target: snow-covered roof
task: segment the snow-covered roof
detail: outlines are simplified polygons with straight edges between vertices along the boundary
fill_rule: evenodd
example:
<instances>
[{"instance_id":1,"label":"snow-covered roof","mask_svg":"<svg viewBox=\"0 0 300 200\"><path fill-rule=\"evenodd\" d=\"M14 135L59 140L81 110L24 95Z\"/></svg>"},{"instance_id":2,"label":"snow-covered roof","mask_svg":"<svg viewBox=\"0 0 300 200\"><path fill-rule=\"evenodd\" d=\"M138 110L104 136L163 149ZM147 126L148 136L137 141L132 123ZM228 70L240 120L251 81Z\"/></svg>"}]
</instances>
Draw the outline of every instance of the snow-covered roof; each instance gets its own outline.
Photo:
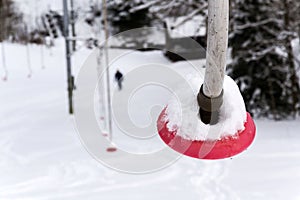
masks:
<instances>
[{"instance_id":1,"label":"snow-covered roof","mask_svg":"<svg viewBox=\"0 0 300 200\"><path fill-rule=\"evenodd\" d=\"M166 27L170 35L170 37L175 38L187 37L200 36L204 36L206 33L205 18L202 16L194 16L193 18L189 19L183 16L184 17L173 17L167 18L165 19Z\"/></svg>"}]
</instances>

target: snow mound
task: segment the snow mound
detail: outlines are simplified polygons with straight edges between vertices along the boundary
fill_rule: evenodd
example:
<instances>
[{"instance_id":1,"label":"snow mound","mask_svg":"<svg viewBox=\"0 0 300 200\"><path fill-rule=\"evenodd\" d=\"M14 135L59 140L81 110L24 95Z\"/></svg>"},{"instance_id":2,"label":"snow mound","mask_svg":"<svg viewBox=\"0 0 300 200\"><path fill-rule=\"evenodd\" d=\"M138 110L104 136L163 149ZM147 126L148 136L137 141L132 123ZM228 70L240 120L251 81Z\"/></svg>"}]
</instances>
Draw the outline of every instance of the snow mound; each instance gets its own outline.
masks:
<instances>
[{"instance_id":1,"label":"snow mound","mask_svg":"<svg viewBox=\"0 0 300 200\"><path fill-rule=\"evenodd\" d=\"M199 108L197 101L197 96L199 89L203 82L203 78L193 76L189 81L190 88L185 88L181 87L176 93L176 97L174 96L169 102L166 111L166 115L165 122L167 122L167 128L171 131L176 131L178 135L186 139L202 141L207 140L218 140L224 137L233 136L239 132L244 130L244 125L247 116L244 101L237 85L229 76L225 76L224 85L224 96L223 103L220 109L219 123L215 125L207 125L202 122L198 116Z\"/></svg>"}]
</instances>

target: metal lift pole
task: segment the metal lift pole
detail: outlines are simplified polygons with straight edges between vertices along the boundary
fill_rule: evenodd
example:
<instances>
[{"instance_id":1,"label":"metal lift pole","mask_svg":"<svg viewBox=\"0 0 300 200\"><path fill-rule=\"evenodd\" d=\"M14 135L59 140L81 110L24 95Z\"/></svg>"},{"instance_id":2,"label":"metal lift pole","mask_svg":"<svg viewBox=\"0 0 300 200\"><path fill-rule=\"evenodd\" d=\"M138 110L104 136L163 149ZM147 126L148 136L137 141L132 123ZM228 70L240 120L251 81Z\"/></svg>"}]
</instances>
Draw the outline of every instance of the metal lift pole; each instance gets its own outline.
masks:
<instances>
[{"instance_id":1,"label":"metal lift pole","mask_svg":"<svg viewBox=\"0 0 300 200\"><path fill-rule=\"evenodd\" d=\"M72 37L75 38L76 36L75 20L75 16L74 5L74 0L70 0L71 14L70 12L71 21ZM72 43L72 48L73 52L76 51L76 40L73 40Z\"/></svg>"},{"instance_id":2,"label":"metal lift pole","mask_svg":"<svg viewBox=\"0 0 300 200\"><path fill-rule=\"evenodd\" d=\"M66 57L67 73L67 77L68 93L69 109L69 113L72 114L73 114L73 88L74 90L73 83L73 79L71 65L71 54L69 36L69 19L68 4L67 0L63 0L64 21L64 34L66 50Z\"/></svg>"}]
</instances>

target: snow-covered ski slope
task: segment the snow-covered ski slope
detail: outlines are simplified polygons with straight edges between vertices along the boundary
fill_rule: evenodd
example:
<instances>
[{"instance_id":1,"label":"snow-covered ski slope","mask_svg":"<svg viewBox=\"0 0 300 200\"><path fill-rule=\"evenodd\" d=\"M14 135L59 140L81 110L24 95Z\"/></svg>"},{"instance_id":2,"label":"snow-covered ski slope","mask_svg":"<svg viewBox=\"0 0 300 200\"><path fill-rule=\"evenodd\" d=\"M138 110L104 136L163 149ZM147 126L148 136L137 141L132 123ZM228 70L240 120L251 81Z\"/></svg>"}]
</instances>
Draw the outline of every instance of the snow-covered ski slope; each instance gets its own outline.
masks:
<instances>
[{"instance_id":1,"label":"snow-covered ski slope","mask_svg":"<svg viewBox=\"0 0 300 200\"><path fill-rule=\"evenodd\" d=\"M30 46L31 53L33 74L32 78L27 79L26 51L24 46L6 43L7 66L9 73L8 82L0 82L0 200L7 200L115 200L125 199L138 200L168 199L177 200L187 199L192 200L232 200L236 199L247 200L264 200L268 199L277 200L296 200L300 199L299 187L300 183L300 120L277 122L265 120L256 120L257 130L257 137L249 150L234 158L220 161L201 161L183 157L169 167L155 173L140 175L135 175L120 173L103 166L92 158L83 147L75 130L73 119L67 114L66 73L64 57L64 48L60 45L54 48L52 57L49 51L45 49L45 58L46 68L41 70L40 57L40 47ZM164 146L160 140L153 139L152 144L147 146L147 141L143 141L143 145L128 137L115 133L116 144L129 151L143 151L148 152ZM131 65L139 60L154 59L158 62L169 63L158 50L153 52L132 52L129 57L123 56L119 61L122 65L121 69L125 74ZM146 97L142 98L145 93L141 92L136 98L136 106L131 106L132 114L138 119L145 117L140 111L142 101L148 104L158 99L149 97L156 95L157 90L148 87ZM87 50L82 50L73 57L76 73L91 51ZM174 64L174 68L184 73L190 70L185 62ZM160 98L162 104L167 102L168 96ZM111 54L123 50L110 50Z\"/></svg>"}]
</instances>

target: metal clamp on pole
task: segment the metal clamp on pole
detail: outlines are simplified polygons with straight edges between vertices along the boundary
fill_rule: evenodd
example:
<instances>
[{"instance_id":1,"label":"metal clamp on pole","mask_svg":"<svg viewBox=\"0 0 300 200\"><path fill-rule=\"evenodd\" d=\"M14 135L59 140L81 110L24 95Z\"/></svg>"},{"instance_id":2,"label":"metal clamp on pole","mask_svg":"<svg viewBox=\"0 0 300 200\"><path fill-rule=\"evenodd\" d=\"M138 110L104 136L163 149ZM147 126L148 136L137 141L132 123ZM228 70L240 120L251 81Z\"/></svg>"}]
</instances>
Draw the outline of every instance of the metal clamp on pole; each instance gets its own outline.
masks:
<instances>
[{"instance_id":1,"label":"metal clamp on pole","mask_svg":"<svg viewBox=\"0 0 300 200\"><path fill-rule=\"evenodd\" d=\"M202 85L197 97L198 104L200 108L199 111L200 118L203 123L213 125L218 123L219 117L219 110L223 103L223 89L219 96L213 98L207 97L204 93L203 89L203 85Z\"/></svg>"}]
</instances>

